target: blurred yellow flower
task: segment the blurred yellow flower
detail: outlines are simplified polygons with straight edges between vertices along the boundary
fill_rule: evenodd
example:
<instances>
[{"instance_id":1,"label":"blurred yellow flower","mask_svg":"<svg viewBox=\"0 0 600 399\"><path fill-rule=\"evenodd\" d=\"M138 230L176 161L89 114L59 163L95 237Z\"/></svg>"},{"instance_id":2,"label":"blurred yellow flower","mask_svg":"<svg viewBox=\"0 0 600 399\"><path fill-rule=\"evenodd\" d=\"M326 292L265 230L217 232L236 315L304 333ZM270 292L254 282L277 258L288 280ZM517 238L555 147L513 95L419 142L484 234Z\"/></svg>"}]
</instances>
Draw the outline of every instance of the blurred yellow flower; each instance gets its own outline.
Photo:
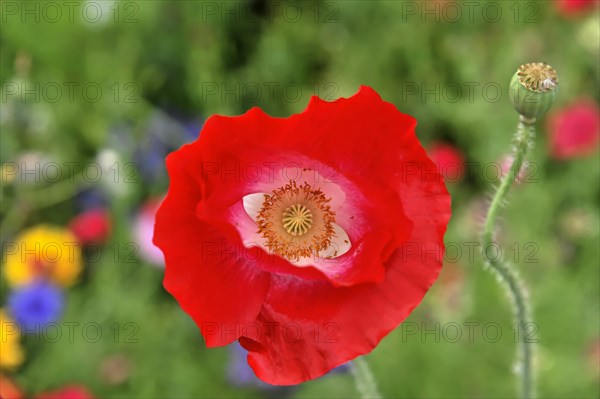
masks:
<instances>
[{"instance_id":1,"label":"blurred yellow flower","mask_svg":"<svg viewBox=\"0 0 600 399\"><path fill-rule=\"evenodd\" d=\"M0 368L7 369L14 369L22 363L24 355L20 343L20 335L18 327L16 323L10 319L4 311L0 309Z\"/></svg>"},{"instance_id":2,"label":"blurred yellow flower","mask_svg":"<svg viewBox=\"0 0 600 399\"><path fill-rule=\"evenodd\" d=\"M14 180L17 173L16 174L16 170L17 168L12 164L4 164L0 166L0 177L2 184L9 184Z\"/></svg>"},{"instance_id":3,"label":"blurred yellow flower","mask_svg":"<svg viewBox=\"0 0 600 399\"><path fill-rule=\"evenodd\" d=\"M65 228L45 225L38 225L25 231L12 243L5 244L5 252L6 260L4 270L5 277L10 285L15 286L26 284L37 278L45 278L59 285L70 286L76 282L82 268L82 261L81 248L75 236Z\"/></svg>"}]
</instances>

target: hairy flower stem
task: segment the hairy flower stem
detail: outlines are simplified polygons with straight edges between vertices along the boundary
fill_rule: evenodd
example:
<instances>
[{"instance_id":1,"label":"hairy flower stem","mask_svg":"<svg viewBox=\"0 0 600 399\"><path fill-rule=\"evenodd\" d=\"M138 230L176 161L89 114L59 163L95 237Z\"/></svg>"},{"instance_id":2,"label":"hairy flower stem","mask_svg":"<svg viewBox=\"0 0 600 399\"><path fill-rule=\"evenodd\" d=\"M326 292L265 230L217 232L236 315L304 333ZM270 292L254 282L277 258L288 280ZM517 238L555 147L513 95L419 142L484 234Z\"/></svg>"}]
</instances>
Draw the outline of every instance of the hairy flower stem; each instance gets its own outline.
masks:
<instances>
[{"instance_id":1,"label":"hairy flower stem","mask_svg":"<svg viewBox=\"0 0 600 399\"><path fill-rule=\"evenodd\" d=\"M349 363L351 374L353 375L356 387L358 391L363 399L381 399L382 397L378 389L377 385L366 361L362 357L358 357Z\"/></svg>"},{"instance_id":2,"label":"hairy flower stem","mask_svg":"<svg viewBox=\"0 0 600 399\"><path fill-rule=\"evenodd\" d=\"M531 322L531 316L526 287L514 269L508 264L499 259L497 255L487 252L496 248L493 239L494 226L499 209L506 200L506 196L510 188L517 177L522 166L526 155L532 145L535 134L535 118L531 119L521 116L513 141L514 147L512 164L508 173L504 176L488 210L483 233L483 244L485 261L498 275L508 289L508 293L512 300L514 317L518 327L519 335L518 350L520 363L516 371L520 377L519 386L520 398L532 398L534 394L533 369L532 361L533 343L526 339L527 329Z\"/></svg>"}]
</instances>

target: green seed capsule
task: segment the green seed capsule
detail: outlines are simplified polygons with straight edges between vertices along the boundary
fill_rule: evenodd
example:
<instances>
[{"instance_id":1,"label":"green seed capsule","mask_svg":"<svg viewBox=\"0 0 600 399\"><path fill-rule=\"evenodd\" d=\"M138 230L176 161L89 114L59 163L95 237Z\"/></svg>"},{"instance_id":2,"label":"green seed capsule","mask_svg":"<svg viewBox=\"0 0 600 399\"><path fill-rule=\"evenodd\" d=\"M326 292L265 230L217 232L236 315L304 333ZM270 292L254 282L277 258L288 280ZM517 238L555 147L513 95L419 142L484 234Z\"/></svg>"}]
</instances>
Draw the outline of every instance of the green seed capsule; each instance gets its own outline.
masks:
<instances>
[{"instance_id":1,"label":"green seed capsule","mask_svg":"<svg viewBox=\"0 0 600 399\"><path fill-rule=\"evenodd\" d=\"M552 105L558 90L558 79L556 70L549 65L544 63L527 63L519 67L517 72L513 76L510 83L510 97L514 107L520 114L527 118L535 119L547 111Z\"/></svg>"}]
</instances>

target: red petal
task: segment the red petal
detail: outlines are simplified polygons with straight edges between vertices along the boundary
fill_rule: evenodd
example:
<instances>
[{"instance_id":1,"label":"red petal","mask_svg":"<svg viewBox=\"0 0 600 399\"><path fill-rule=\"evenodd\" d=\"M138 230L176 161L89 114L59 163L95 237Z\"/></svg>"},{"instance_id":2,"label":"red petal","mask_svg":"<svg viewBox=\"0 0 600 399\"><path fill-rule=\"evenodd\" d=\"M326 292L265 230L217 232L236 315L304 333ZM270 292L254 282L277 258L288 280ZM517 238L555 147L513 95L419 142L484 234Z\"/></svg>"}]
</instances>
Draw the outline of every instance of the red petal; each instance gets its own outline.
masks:
<instances>
[{"instance_id":1,"label":"red petal","mask_svg":"<svg viewBox=\"0 0 600 399\"><path fill-rule=\"evenodd\" d=\"M395 171L388 169L400 163L397 152L391 151L416 124L412 117L399 113L393 105L385 102L371 88L363 87L355 97L328 103L314 97L306 111L285 119L271 117L256 107L239 117L212 116L206 123L199 140L194 144L202 154L202 181L206 195L198 209L197 217L218 225L232 241L241 242L241 238L232 227L237 223L247 225L247 220L231 220L232 217L242 217L240 204L244 196L258 192L267 192L277 187L278 171L289 165L295 165L301 168L318 168L327 171L327 176L349 190L346 194L346 207L357 210L356 214L338 214L337 223L349 233L353 246L348 253L323 265L313 265L336 286L348 286L366 282L378 282L384 278L383 263L400 244L409 236L412 224L402 210L402 204L398 195L390 186ZM318 279L320 274L309 268L299 268L282 259L271 257L269 262L256 262L265 271L290 274L309 279ZM264 252L260 259L270 258Z\"/></svg>"},{"instance_id":2,"label":"red petal","mask_svg":"<svg viewBox=\"0 0 600 399\"><path fill-rule=\"evenodd\" d=\"M187 146L168 156L167 165L171 181L169 191L157 214L156 221L154 243L164 251L166 263L164 286L178 301L180 305L194 320L200 328L208 347L221 346L233 342L242 334L239 327L254 320L260 309L269 285L270 276L255 267L248 258L239 258L239 253L217 229L198 220L195 216L196 205L201 199L200 188L195 180L190 177L199 172L198 155L192 146Z\"/></svg>"},{"instance_id":3,"label":"red petal","mask_svg":"<svg viewBox=\"0 0 600 399\"><path fill-rule=\"evenodd\" d=\"M397 111L386 105L346 114L347 124L365 124L365 120L388 121L388 126L380 125L378 133L394 142L388 149L380 148L379 158L387 161L385 168L373 166L379 179L385 179L386 168L388 185L399 193L404 211L414 225L409 241L397 248L385 263L386 271L385 280L377 284L364 284L338 289L322 281L304 281L289 277L273 278L266 302L258 319L260 328L240 339L240 343L249 350L249 363L261 379L268 383L280 385L296 384L317 377L357 356L370 352L384 336L399 325L420 302L428 289L438 276L444 253L443 237L450 215L450 198L441 177L419 143L410 126L402 133L396 131ZM410 165L409 173L403 173L402 168ZM394 140L394 133L402 140ZM371 113L368 118L363 112Z\"/></svg>"},{"instance_id":4,"label":"red petal","mask_svg":"<svg viewBox=\"0 0 600 399\"><path fill-rule=\"evenodd\" d=\"M444 252L443 237L450 214L450 199L440 175L414 135L415 120L381 99L373 90L363 87L356 96L330 103L314 98L305 112L286 119L272 118L255 108L239 118L210 117L198 142L179 151L168 159L172 187L158 216L155 240L166 254L167 272L164 284L200 326L207 321L217 320L241 325L240 342L250 351L249 362L261 379L273 384L294 384L314 378L359 355L367 353L417 306L439 273ZM338 222L354 237L352 250L340 258L336 270L297 267L278 257L272 262L247 260L239 251L224 258L212 257L206 262L190 249L207 242L238 245L242 241L235 224L240 214L242 196L254 193L264 181L252 182L241 174L242 167L279 157L283 159L312 160L329 165L343 177L343 187L357 189L346 198L351 205ZM237 300L225 298L230 291L247 300L245 308ZM209 345L219 345L219 339L211 336L205 328L203 332ZM360 221L351 224L349 216L354 208Z\"/></svg>"}]
</instances>

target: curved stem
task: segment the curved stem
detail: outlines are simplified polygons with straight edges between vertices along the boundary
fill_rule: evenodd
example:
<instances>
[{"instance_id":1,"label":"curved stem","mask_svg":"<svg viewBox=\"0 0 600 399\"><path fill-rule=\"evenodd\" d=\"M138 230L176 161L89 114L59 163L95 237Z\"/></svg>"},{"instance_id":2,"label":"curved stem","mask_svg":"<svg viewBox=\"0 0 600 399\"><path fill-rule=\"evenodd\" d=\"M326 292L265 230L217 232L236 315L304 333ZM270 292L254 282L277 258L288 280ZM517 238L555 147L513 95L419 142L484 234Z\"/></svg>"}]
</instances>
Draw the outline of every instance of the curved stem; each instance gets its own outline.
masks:
<instances>
[{"instance_id":1,"label":"curved stem","mask_svg":"<svg viewBox=\"0 0 600 399\"><path fill-rule=\"evenodd\" d=\"M67 200L91 184L85 180L81 172L69 177L69 178L40 189L22 189L18 191L12 204L8 207L4 216L1 220L2 226L2 230L0 237L3 241L15 232L19 230L25 222L29 212L46 208Z\"/></svg>"},{"instance_id":2,"label":"curved stem","mask_svg":"<svg viewBox=\"0 0 600 399\"><path fill-rule=\"evenodd\" d=\"M534 394L532 355L533 351L533 343L526 339L527 328L531 322L530 308L526 288L516 272L511 266L500 259L494 254L488 254L488 250L495 246L493 239L493 231L498 212L505 200L510 187L517 177L528 151L532 144L535 133L534 120L527 120L521 116L514 138L513 162L508 173L504 176L488 210L483 233L483 244L485 261L499 276L506 285L513 304L514 317L518 326L519 334L518 348L520 363L517 371L520 377L519 388L521 398L532 398Z\"/></svg>"},{"instance_id":3,"label":"curved stem","mask_svg":"<svg viewBox=\"0 0 600 399\"><path fill-rule=\"evenodd\" d=\"M83 178L83 173L80 172L76 174L69 177L69 178L40 189L29 192L23 193L27 201L36 210L52 206L61 202L68 200L91 184L91 183Z\"/></svg>"},{"instance_id":4,"label":"curved stem","mask_svg":"<svg viewBox=\"0 0 600 399\"><path fill-rule=\"evenodd\" d=\"M366 361L363 357L358 357L349 363L351 374L353 375L356 387L363 399L380 399L382 398L374 378Z\"/></svg>"}]
</instances>

